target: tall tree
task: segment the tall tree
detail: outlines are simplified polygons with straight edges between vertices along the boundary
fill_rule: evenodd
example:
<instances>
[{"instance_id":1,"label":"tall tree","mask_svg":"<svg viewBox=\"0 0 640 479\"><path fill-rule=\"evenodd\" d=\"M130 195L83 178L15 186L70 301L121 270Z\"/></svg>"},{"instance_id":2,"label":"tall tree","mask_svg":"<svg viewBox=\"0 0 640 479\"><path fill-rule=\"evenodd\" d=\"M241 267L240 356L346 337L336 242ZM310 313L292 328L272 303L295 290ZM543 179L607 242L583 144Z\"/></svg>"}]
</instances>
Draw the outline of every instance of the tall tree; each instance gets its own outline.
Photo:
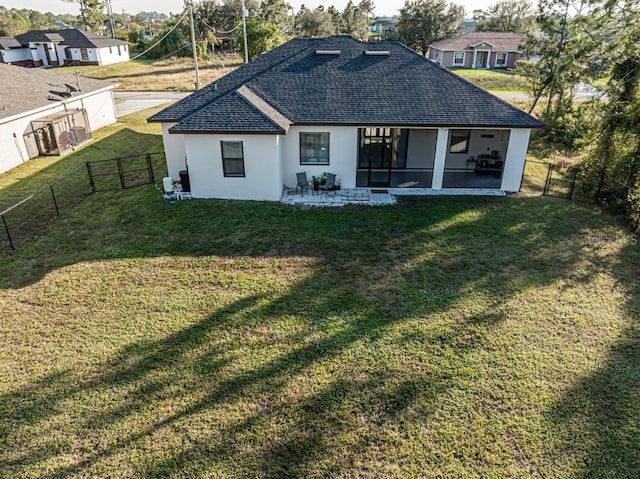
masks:
<instances>
[{"instance_id":1,"label":"tall tree","mask_svg":"<svg viewBox=\"0 0 640 479\"><path fill-rule=\"evenodd\" d=\"M402 42L426 56L430 44L457 34L461 31L464 17L464 8L455 4L447 4L446 0L406 0L405 5L401 8L397 28L397 36Z\"/></svg>"},{"instance_id":2,"label":"tall tree","mask_svg":"<svg viewBox=\"0 0 640 479\"><path fill-rule=\"evenodd\" d=\"M474 10L473 15L477 22L476 31L513 32L523 34L530 33L535 26L535 13L529 0L503 0L489 6L486 10Z\"/></svg>"},{"instance_id":3,"label":"tall tree","mask_svg":"<svg viewBox=\"0 0 640 479\"><path fill-rule=\"evenodd\" d=\"M295 27L296 31L300 36L309 37L322 37L331 35L336 32L335 26L331 15L321 7L311 10L302 5L295 18Z\"/></svg>"},{"instance_id":4,"label":"tall tree","mask_svg":"<svg viewBox=\"0 0 640 479\"><path fill-rule=\"evenodd\" d=\"M260 54L268 51L283 43L283 39L280 35L278 26L274 24L262 21L259 17L253 17L248 19L246 23L247 31L248 55L250 60L255 58ZM237 43L243 52L245 47L242 32L238 31L236 35Z\"/></svg>"},{"instance_id":5,"label":"tall tree","mask_svg":"<svg viewBox=\"0 0 640 479\"><path fill-rule=\"evenodd\" d=\"M74 3L79 4L83 28L88 31L102 31L104 12L104 4L99 0L61 0L67 3Z\"/></svg>"},{"instance_id":6,"label":"tall tree","mask_svg":"<svg viewBox=\"0 0 640 479\"><path fill-rule=\"evenodd\" d=\"M340 30L338 30L342 33L351 35L361 40L367 40L369 35L369 16L373 10L373 3L368 0L362 0L357 6L350 0L349 1L341 15Z\"/></svg>"},{"instance_id":7,"label":"tall tree","mask_svg":"<svg viewBox=\"0 0 640 479\"><path fill-rule=\"evenodd\" d=\"M29 21L22 15L14 9L13 10L9 10L2 6L0 6L0 36L13 36L28 31L30 27Z\"/></svg>"},{"instance_id":8,"label":"tall tree","mask_svg":"<svg viewBox=\"0 0 640 479\"><path fill-rule=\"evenodd\" d=\"M263 21L273 25L277 26L279 34L284 38L293 35L293 20L292 7L283 0L263 0L260 9L259 18Z\"/></svg>"}]
</instances>

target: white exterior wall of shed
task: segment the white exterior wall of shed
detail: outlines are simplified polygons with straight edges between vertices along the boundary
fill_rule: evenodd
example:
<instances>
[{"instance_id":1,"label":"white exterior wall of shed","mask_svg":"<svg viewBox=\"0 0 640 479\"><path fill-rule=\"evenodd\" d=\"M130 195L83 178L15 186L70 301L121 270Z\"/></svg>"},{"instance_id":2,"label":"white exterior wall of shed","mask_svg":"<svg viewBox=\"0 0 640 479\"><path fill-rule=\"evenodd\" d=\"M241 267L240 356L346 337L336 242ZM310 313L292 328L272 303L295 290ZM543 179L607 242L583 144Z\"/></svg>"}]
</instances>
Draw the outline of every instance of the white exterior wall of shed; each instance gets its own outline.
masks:
<instances>
[{"instance_id":1,"label":"white exterior wall of shed","mask_svg":"<svg viewBox=\"0 0 640 479\"><path fill-rule=\"evenodd\" d=\"M189 134L184 136L186 154L192 195L197 198L218 198L223 199L279 201L282 191L282 184L279 164L279 140L278 135ZM225 177L222 161L221 141L241 141L243 145L244 165L245 177Z\"/></svg>"},{"instance_id":2,"label":"white exterior wall of shed","mask_svg":"<svg viewBox=\"0 0 640 479\"><path fill-rule=\"evenodd\" d=\"M7 171L29 160L27 148L23 137L26 131L31 131L31 122L40 118L56 113L77 108L86 108L92 132L101 127L116 122L115 109L111 89L86 98L73 101L66 103L58 102L47 108L43 108L0 124L0 144L5 145L0 158L0 173ZM100 108L104 111L96 111Z\"/></svg>"}]
</instances>

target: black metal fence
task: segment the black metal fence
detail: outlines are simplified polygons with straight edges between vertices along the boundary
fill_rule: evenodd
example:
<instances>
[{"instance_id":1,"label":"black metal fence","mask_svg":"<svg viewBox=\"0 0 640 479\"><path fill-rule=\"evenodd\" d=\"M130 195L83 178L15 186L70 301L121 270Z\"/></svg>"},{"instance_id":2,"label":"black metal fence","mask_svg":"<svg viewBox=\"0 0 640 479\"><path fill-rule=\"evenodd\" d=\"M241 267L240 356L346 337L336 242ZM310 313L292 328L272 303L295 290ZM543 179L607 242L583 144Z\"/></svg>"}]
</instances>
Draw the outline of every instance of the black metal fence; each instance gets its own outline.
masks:
<instances>
[{"instance_id":1,"label":"black metal fence","mask_svg":"<svg viewBox=\"0 0 640 479\"><path fill-rule=\"evenodd\" d=\"M0 213L0 245L13 249L27 241L38 237L46 225L93 193L128 188L155 183L156 171L164 167L164 153L147 153L146 154L86 162L52 183L10 207Z\"/></svg>"},{"instance_id":2,"label":"black metal fence","mask_svg":"<svg viewBox=\"0 0 640 479\"><path fill-rule=\"evenodd\" d=\"M521 191L533 194L539 194L545 196L554 196L568 199L572 199L579 179L580 170L578 168L569 166L563 166L531 160L527 160L525 167L521 188Z\"/></svg>"}]
</instances>

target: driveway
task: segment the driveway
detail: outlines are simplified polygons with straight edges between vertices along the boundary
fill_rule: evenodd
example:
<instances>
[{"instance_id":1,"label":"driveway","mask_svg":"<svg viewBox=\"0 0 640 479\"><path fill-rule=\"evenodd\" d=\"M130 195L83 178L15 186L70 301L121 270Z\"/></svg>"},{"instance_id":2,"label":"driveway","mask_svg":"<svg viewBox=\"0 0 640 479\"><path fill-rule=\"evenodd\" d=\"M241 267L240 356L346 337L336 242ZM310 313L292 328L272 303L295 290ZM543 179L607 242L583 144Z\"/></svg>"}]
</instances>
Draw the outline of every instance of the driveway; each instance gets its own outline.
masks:
<instances>
[{"instance_id":1,"label":"driveway","mask_svg":"<svg viewBox=\"0 0 640 479\"><path fill-rule=\"evenodd\" d=\"M170 102L175 102L191 94L193 92L124 92L114 91L114 98L116 101L116 113L118 117Z\"/></svg>"}]
</instances>

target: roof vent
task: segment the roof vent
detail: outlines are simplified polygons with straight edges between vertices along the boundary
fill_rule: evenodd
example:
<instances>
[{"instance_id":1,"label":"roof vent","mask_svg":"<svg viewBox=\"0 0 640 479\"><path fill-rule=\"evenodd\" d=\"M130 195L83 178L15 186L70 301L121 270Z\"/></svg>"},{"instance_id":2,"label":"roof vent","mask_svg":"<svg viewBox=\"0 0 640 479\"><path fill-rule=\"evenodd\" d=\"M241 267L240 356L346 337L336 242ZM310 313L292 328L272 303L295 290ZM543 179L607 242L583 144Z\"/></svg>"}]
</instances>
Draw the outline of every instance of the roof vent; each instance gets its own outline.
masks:
<instances>
[{"instance_id":1,"label":"roof vent","mask_svg":"<svg viewBox=\"0 0 640 479\"><path fill-rule=\"evenodd\" d=\"M365 56L390 56L390 51L380 50L376 50L372 51L368 50L364 52Z\"/></svg>"},{"instance_id":2,"label":"roof vent","mask_svg":"<svg viewBox=\"0 0 640 479\"><path fill-rule=\"evenodd\" d=\"M321 56L340 56L341 52L340 50L316 50L316 55Z\"/></svg>"}]
</instances>

